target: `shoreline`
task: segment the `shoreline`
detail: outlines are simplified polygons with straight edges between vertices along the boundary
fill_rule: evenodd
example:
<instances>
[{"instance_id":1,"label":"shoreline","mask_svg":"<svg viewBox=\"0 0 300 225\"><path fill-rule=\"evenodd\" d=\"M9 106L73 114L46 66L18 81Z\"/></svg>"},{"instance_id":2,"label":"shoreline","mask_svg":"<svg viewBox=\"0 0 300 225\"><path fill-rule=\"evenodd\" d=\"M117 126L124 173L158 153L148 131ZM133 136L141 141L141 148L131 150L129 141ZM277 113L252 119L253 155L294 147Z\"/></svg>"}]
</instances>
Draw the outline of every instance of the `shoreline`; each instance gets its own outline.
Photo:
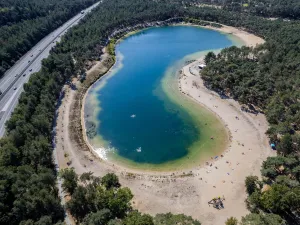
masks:
<instances>
[{"instance_id":1,"label":"shoreline","mask_svg":"<svg viewBox=\"0 0 300 225\"><path fill-rule=\"evenodd\" d=\"M85 101L88 94L94 84L89 87L83 98L82 110L81 115L81 124L82 124L84 140L88 146L95 156L105 163L114 165L117 164L120 169L126 170L130 170L132 173L149 172L167 173L175 169L168 169L168 162L164 165L160 166L159 165L160 169L153 169L151 165L139 165L135 163L122 158L116 157L120 160L106 160L107 158L104 148L94 146L91 140L87 137L86 132L86 124L85 117L84 108L86 104ZM235 45L239 47L243 45L252 46L256 44L260 44L264 42L264 40L254 35L233 27L226 26L224 25L220 28L209 26L205 26L197 25L183 22L181 23L174 23L168 26L192 26L199 27L204 29L208 29L215 30L224 34L233 36L235 38L240 39L236 42L243 42ZM116 45L120 42L125 38L129 36L144 30L152 27L145 27L138 30L132 30L127 33L116 40ZM106 79L109 72L113 70L115 66L118 62L117 58L114 63L108 71L95 82L96 83L103 79ZM193 166L186 166L183 168L177 169L174 171L185 171L193 168ZM231 132L224 126L228 134L229 140L225 142L227 142L226 146L230 145ZM212 114L219 119L222 124L227 124L215 113ZM220 155L226 150L225 146L223 151L220 151ZM206 161L204 159L197 162L202 162L201 164ZM204 107L207 111L213 112L206 107ZM177 162L169 162L170 166L171 165ZM233 39L230 36L229 39ZM192 163L195 165L198 163ZM140 24L136 26L141 26ZM99 150L101 152L99 155ZM200 106L203 107L203 105Z\"/></svg>"},{"instance_id":2,"label":"shoreline","mask_svg":"<svg viewBox=\"0 0 300 225\"><path fill-rule=\"evenodd\" d=\"M184 174L188 173L195 167L202 165L213 156L221 156L224 151L230 145L230 133L222 120L208 109L189 99L178 90L178 84L179 70L189 59L199 57L194 54L185 57L177 62L180 65L173 66L168 68L167 72L164 76L161 81L163 84L159 88L162 93L164 93L164 98L166 98L174 104L178 105L178 107L183 106L188 114L195 120L195 124L197 124L204 129L215 130L210 135L206 134L202 137L207 141L205 143L203 139L196 142L201 144L206 143L209 145L218 145L218 149L214 147L213 153L209 153L203 150L203 147L199 147L195 142L189 149L188 154L184 157L157 165L153 164L139 164L115 155L109 157L110 153L106 154L104 147L95 147L101 144L103 140L99 141L97 140L89 140L87 143L97 157L104 163L118 167L118 170L126 171L131 173L138 174L144 173L151 174L157 174L168 175L173 172L176 172ZM100 87L90 91L90 96L87 97L88 101L94 101L94 97L92 92L100 90ZM214 139L212 143L209 137L217 134L215 132L219 132L218 138ZM214 126L207 128L206 124L209 120ZM98 81L102 81L102 79L109 79L109 77L102 76ZM203 119L196 115L199 111ZM100 109L96 108L94 112L98 113ZM84 116L83 122L88 120ZM117 68L111 68L110 71L114 69L119 69ZM109 76L114 76L114 74L109 74ZM201 55L205 53L207 52L201 52ZM88 138L86 134L84 138ZM116 64L121 62L116 61ZM88 122L93 122L90 119ZM176 73L175 77L172 75Z\"/></svg>"},{"instance_id":3,"label":"shoreline","mask_svg":"<svg viewBox=\"0 0 300 225\"><path fill-rule=\"evenodd\" d=\"M254 47L257 45L265 43L265 40L253 34L249 33L248 32L238 28L221 24L223 26L220 28L209 26L199 26L205 28L213 30L218 31L225 34L232 35L239 38L239 39L243 41L244 45L245 46L250 47ZM200 25L196 25L198 26Z\"/></svg>"},{"instance_id":4,"label":"shoreline","mask_svg":"<svg viewBox=\"0 0 300 225\"><path fill-rule=\"evenodd\" d=\"M276 154L270 149L265 132L268 126L265 116L261 114L256 115L242 111L239 103L231 99L221 99L218 94L201 85L201 77L189 74L189 68L198 62L194 62L182 68L185 70L187 84L183 83L182 88L192 96L196 98L195 102L200 103L211 109L222 118L227 127L232 133L232 140L222 157L210 160L209 164L198 165L192 169L173 172L165 172L141 171L133 170L105 162L95 155L91 149L84 150L74 137L72 128L73 118L70 114L78 108L73 107L77 91L67 87L66 94L59 109L56 146L60 169L73 167L78 174L91 171L96 176L103 176L108 173L114 172L119 176L120 182L124 187L129 187L134 195L133 208L139 209L143 213L155 214L171 212L175 214L183 213L201 221L202 225L222 225L228 217L232 216L239 219L249 213L245 203L246 196L246 190L244 182L246 176L253 175L260 176L260 164L268 157ZM218 210L208 206L207 202L217 196L225 196L224 209ZM79 108L81 113L84 108L84 98ZM194 79L199 85L199 89L193 86ZM245 41L253 35L243 35ZM255 44L253 39L244 44ZM79 118L83 122L84 116L82 112ZM86 135L85 130L81 129L81 134ZM178 82L184 82L182 77ZM94 66L90 71L96 70ZM79 84L78 80L73 83Z\"/></svg>"}]
</instances>

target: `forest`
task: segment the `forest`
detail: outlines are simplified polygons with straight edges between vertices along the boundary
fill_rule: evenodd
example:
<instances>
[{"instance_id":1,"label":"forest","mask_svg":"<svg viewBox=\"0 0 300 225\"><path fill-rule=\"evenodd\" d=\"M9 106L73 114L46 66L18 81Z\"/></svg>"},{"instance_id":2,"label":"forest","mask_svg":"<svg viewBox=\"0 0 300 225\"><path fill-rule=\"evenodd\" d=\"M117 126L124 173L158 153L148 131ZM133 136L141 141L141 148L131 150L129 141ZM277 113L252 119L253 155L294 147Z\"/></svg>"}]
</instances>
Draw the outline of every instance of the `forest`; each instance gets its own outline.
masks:
<instances>
[{"instance_id":1,"label":"forest","mask_svg":"<svg viewBox=\"0 0 300 225\"><path fill-rule=\"evenodd\" d=\"M249 13L253 15L261 16L265 17L274 18L299 19L300 15L300 2L297 0L241 0L243 1L237 0L224 0L226 1L222 1L223 6L224 9L229 10L242 12Z\"/></svg>"},{"instance_id":2,"label":"forest","mask_svg":"<svg viewBox=\"0 0 300 225\"><path fill-rule=\"evenodd\" d=\"M212 0L186 0L184 4L191 5L200 7L209 6L218 6L219 9L254 15L267 18L272 19L282 18L287 20L290 19L294 20L299 19L300 15L300 2L297 0Z\"/></svg>"},{"instance_id":3,"label":"forest","mask_svg":"<svg viewBox=\"0 0 300 225\"><path fill-rule=\"evenodd\" d=\"M80 72L86 61L99 58L102 53L101 49L107 42L108 36L118 27L139 23L146 20L162 20L176 15L176 8L173 4L139 1L141 0L103 1L102 7L98 7L96 12L86 17L81 25L71 30L51 53L49 57L43 61L41 70L31 76L29 82L24 85L24 91L20 97L19 102L6 126L6 136L0 140L0 224L58 224L64 220L64 209L60 202L56 185L56 172L52 157L53 144L52 140L56 106L63 85L74 75ZM76 64L72 58L76 57ZM96 213L95 208L90 211Z\"/></svg>"},{"instance_id":4,"label":"forest","mask_svg":"<svg viewBox=\"0 0 300 225\"><path fill-rule=\"evenodd\" d=\"M251 176L245 180L249 197L247 201L249 209L255 213L261 212L277 214L291 224L299 224L300 206L300 160L299 156L300 150L300 105L299 101L300 91L300 40L299 35L300 21L273 21L265 20L260 25L253 23L261 18L254 18L250 21L238 21L229 24L236 26L242 26L265 38L268 42L255 48L243 47L239 48L235 47L226 48L216 55L212 52L208 54L205 59L207 66L201 73L207 87L221 94L235 99L253 109L255 113L264 112L270 125L267 133L270 138L270 143L275 144L278 156L269 158L263 163L261 171L263 179ZM273 222L269 224L282 224Z\"/></svg>"},{"instance_id":5,"label":"forest","mask_svg":"<svg viewBox=\"0 0 300 225\"><path fill-rule=\"evenodd\" d=\"M272 142L276 144L278 156L269 158L263 163L262 170L263 180L249 176L245 182L249 196L247 203L252 213L242 219L241 224L283 224L287 221L292 224L299 222L300 206L299 130L300 125L299 100L299 86L300 82L299 69L300 25L298 21L270 20L245 11L235 11L231 9L222 10L210 7L196 7L189 1L184 2L167 0L156 1L134 0L105 0L94 12L84 18L80 25L73 28L63 37L61 42L51 52L50 56L44 60L41 71L32 75L28 83L24 85L24 91L20 98L19 103L7 124L7 135L0 140L0 224L60 224L64 218L64 209L57 194L55 165L52 160L53 145L52 140L57 100L61 93L61 88L73 76L81 72L87 62L97 59L102 55L101 49L107 44L109 35L116 29L140 23L168 19L174 17L186 17L226 24L244 29L264 38L266 43L256 48L236 47L225 49L218 55L210 54L206 57L207 66L202 75L208 87L234 98L243 103L257 108L265 113L270 124L269 134ZM130 190L120 187L114 175L97 179L90 174L78 176L68 169L60 174L66 182L71 176L70 184L64 183L64 187L72 196L72 200L66 206L77 220L87 224L93 224L93 221L103 219L111 224L142 224L129 221L148 221L148 224L163 224L167 220L173 221L191 219L181 215L162 214L153 218L133 210L129 204L119 204L111 201L112 192L117 193L124 203L128 203L132 197ZM0 26L2 38L2 30L27 21L11 16L11 25ZM86 202L88 208L77 209L75 202ZM7 51L2 47L0 57L8 56ZM11 7L2 3L1 13ZM237 224L236 219L232 217L228 224ZM3 38L0 46L9 46ZM11 53L23 54L10 47ZM105 196L104 201L100 201L98 196ZM33 21L39 19L32 13ZM24 37L29 33L24 27ZM40 29L31 24L32 30ZM200 224L197 220L191 224ZM0 62L6 62L2 57ZM121 206L115 208L116 204Z\"/></svg>"},{"instance_id":6,"label":"forest","mask_svg":"<svg viewBox=\"0 0 300 225\"><path fill-rule=\"evenodd\" d=\"M93 176L91 172L83 174L79 176L75 173L73 169L65 169L60 172L60 175L64 181L62 185L64 189L68 192L72 199L66 204L66 209L75 217L77 221L84 225L93 225L97 224L110 225L170 225L177 224L200 225L200 222L182 214L174 215L170 213L164 214L158 214L154 217L147 214L142 214L137 211L132 209L131 202L133 196L129 188L121 187L118 178L115 174L111 173L106 174L105 176L101 178Z\"/></svg>"},{"instance_id":7,"label":"forest","mask_svg":"<svg viewBox=\"0 0 300 225\"><path fill-rule=\"evenodd\" d=\"M84 9L98 1L95 0L76 0L72 1L62 0L45 1L37 0L1 0L0 5L0 79L6 71L22 56L28 51L44 37L60 26L69 19L71 18Z\"/></svg>"}]
</instances>

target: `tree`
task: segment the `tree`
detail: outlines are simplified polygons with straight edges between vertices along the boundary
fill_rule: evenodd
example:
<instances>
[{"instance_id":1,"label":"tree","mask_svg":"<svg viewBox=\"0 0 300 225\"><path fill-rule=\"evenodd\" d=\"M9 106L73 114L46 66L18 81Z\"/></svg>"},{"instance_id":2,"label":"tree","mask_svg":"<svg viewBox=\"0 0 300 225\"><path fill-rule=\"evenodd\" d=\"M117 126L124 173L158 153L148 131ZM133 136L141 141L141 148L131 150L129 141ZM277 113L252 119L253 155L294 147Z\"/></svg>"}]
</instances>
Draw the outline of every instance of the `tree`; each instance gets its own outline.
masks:
<instances>
[{"instance_id":1,"label":"tree","mask_svg":"<svg viewBox=\"0 0 300 225\"><path fill-rule=\"evenodd\" d=\"M108 207L111 211L114 216L119 218L123 218L126 214L131 208L130 200L131 201L133 197L133 196L129 188L120 188L115 191L111 189L107 191L108 193Z\"/></svg>"},{"instance_id":2,"label":"tree","mask_svg":"<svg viewBox=\"0 0 300 225\"><path fill-rule=\"evenodd\" d=\"M112 217L111 211L107 209L103 209L99 211L96 211L98 212L88 214L84 219L82 223L85 225L105 225L109 222Z\"/></svg>"},{"instance_id":3,"label":"tree","mask_svg":"<svg viewBox=\"0 0 300 225\"><path fill-rule=\"evenodd\" d=\"M82 9L86 8L96 2L95 0L85 0L87 1L75 0L71 2L64 0L53 0L51 3L38 0L17 0L13 1L9 0L1 3L1 8L2 8L0 20L0 42L2 43L0 51L0 59L1 63L0 68L0 79L7 69L8 69L20 58L45 36L50 33L82 10ZM9 36L12 39L8 39Z\"/></svg>"},{"instance_id":4,"label":"tree","mask_svg":"<svg viewBox=\"0 0 300 225\"><path fill-rule=\"evenodd\" d=\"M110 173L106 174L103 178L102 176L101 183L101 184L105 186L107 188L105 189L116 188L120 187L120 184L117 176L113 173Z\"/></svg>"},{"instance_id":5,"label":"tree","mask_svg":"<svg viewBox=\"0 0 300 225\"><path fill-rule=\"evenodd\" d=\"M247 177L246 178L245 183L247 191L247 192L250 196L256 189L257 191L257 187L256 184L258 180L258 177L256 176L249 176Z\"/></svg>"},{"instance_id":6,"label":"tree","mask_svg":"<svg viewBox=\"0 0 300 225\"><path fill-rule=\"evenodd\" d=\"M258 211L258 210L261 206L261 191L259 190L257 190L251 194L247 199L247 207L251 210L249 211L254 212Z\"/></svg>"},{"instance_id":7,"label":"tree","mask_svg":"<svg viewBox=\"0 0 300 225\"><path fill-rule=\"evenodd\" d=\"M291 169L299 165L299 160L293 156L289 156L285 157L281 156L276 156L278 157L268 157L266 161L264 161L262 167L261 172L263 176L267 177L272 180L274 180L277 176L282 175L288 175L291 171Z\"/></svg>"},{"instance_id":8,"label":"tree","mask_svg":"<svg viewBox=\"0 0 300 225\"><path fill-rule=\"evenodd\" d=\"M143 214L143 215L137 211L131 211L126 217L123 222L124 224L125 225L154 225L153 219L150 215L146 214Z\"/></svg>"},{"instance_id":9,"label":"tree","mask_svg":"<svg viewBox=\"0 0 300 225\"><path fill-rule=\"evenodd\" d=\"M131 26L148 21L164 20L176 16L192 17L193 21L210 20L243 28L265 38L266 43L254 48L243 48L233 47L224 49L208 63L202 74L206 86L229 95L242 103L254 105L265 113L270 125L268 132L273 142L279 145L279 149L285 156L272 157L263 162L262 175L266 178L262 182L270 185L270 190L265 191L255 190L248 198L250 203L256 211L274 211L283 217L287 214L299 216L299 189L299 137L297 138L300 128L299 97L300 51L298 51L300 37L299 32L299 21L267 20L253 15L299 18L299 0L290 0L288 5L285 0L269 0L249 2L248 10L232 1L227 1L229 10L244 10L238 12L215 9L211 7L194 7L193 1L157 1L120 0L116 1L104 1L79 26L74 27L52 51L49 57L43 61L41 71L32 75L28 83L24 85L24 91L20 97L19 102L6 126L6 136L0 144L0 188L1 198L0 223L14 225L41 221L46 223L50 216L52 223L60 222L64 216L55 184L56 174L52 160L52 125L55 120L55 115L57 99L64 84L92 61L98 60L110 34L119 27ZM55 0L48 2L36 0L1 1L0 36L0 76L39 40L55 28L81 10L82 6L91 5L91 1L74 0L70 4L68 0ZM131 209L126 197L124 206L112 198L118 198L116 187L107 189L86 178L83 179L84 186L74 188L74 201L84 205L72 205L78 218L92 212L111 207L121 217L125 217ZM165 216L166 221L179 220L188 221L187 217ZM122 218L117 218L110 223L119 223ZM123 210L116 210L119 203ZM100 21L96 27L94 21ZM61 5L68 5L67 9ZM291 143L289 134L293 138Z\"/></svg>"},{"instance_id":10,"label":"tree","mask_svg":"<svg viewBox=\"0 0 300 225\"><path fill-rule=\"evenodd\" d=\"M2 149L0 153L0 165L3 166L15 166L20 165L21 154L20 153L19 149L17 148L11 143L6 139L1 139L1 141L3 144L0 143L1 149Z\"/></svg>"},{"instance_id":11,"label":"tree","mask_svg":"<svg viewBox=\"0 0 300 225\"><path fill-rule=\"evenodd\" d=\"M270 210L273 212L288 211L291 209L288 202L284 202L284 196L291 191L287 186L278 184L273 184L270 189L262 193L261 198L261 205L264 209L269 210Z\"/></svg>"},{"instance_id":12,"label":"tree","mask_svg":"<svg viewBox=\"0 0 300 225\"><path fill-rule=\"evenodd\" d=\"M157 214L154 218L154 224L157 225L172 225L176 224L189 225L200 225L202 224L198 221L193 219L192 217L181 214L175 215L171 213L168 213L164 214Z\"/></svg>"},{"instance_id":13,"label":"tree","mask_svg":"<svg viewBox=\"0 0 300 225\"><path fill-rule=\"evenodd\" d=\"M87 201L86 197L87 193L87 189L82 186L78 186L75 190L72 196L71 200L66 203L66 209L70 211L70 212L78 221L82 221L83 218L89 213L91 209L90 206L90 202Z\"/></svg>"},{"instance_id":14,"label":"tree","mask_svg":"<svg viewBox=\"0 0 300 225\"><path fill-rule=\"evenodd\" d=\"M237 218L231 217L227 219L225 223L227 225L238 225L238 220L236 219Z\"/></svg>"},{"instance_id":15,"label":"tree","mask_svg":"<svg viewBox=\"0 0 300 225\"><path fill-rule=\"evenodd\" d=\"M216 56L214 52L208 52L205 57L204 60L205 64L208 64L215 60L216 60Z\"/></svg>"},{"instance_id":16,"label":"tree","mask_svg":"<svg viewBox=\"0 0 300 225\"><path fill-rule=\"evenodd\" d=\"M292 170L293 175L296 177L299 182L300 180L300 166L296 166L298 167L294 167Z\"/></svg>"},{"instance_id":17,"label":"tree","mask_svg":"<svg viewBox=\"0 0 300 225\"><path fill-rule=\"evenodd\" d=\"M85 173L79 177L81 181L82 181L83 185L77 185L74 191L71 196L71 200L66 203L66 208L72 215L79 222L83 221L84 224L107 224L112 218L116 218L123 219L128 213L131 209L130 201L132 200L133 196L129 188L123 188L119 187L107 189L104 185L102 185L99 179L95 177L90 173ZM72 178L76 177L73 170L64 170L71 174L72 174ZM114 178L113 174L110 174L109 178L113 177ZM73 181L77 179L71 179ZM105 179L106 181L110 179ZM116 179L112 179L114 181Z\"/></svg>"},{"instance_id":18,"label":"tree","mask_svg":"<svg viewBox=\"0 0 300 225\"><path fill-rule=\"evenodd\" d=\"M110 220L107 225L123 225L122 221L118 219L112 219L114 220Z\"/></svg>"},{"instance_id":19,"label":"tree","mask_svg":"<svg viewBox=\"0 0 300 225\"><path fill-rule=\"evenodd\" d=\"M279 143L277 147L277 150L285 155L289 154L291 153L293 148L292 145L292 136L289 134L287 134L283 136Z\"/></svg>"},{"instance_id":20,"label":"tree","mask_svg":"<svg viewBox=\"0 0 300 225\"><path fill-rule=\"evenodd\" d=\"M100 178L98 177L93 176L93 173L92 172L89 172L81 174L80 179L79 177L80 182L84 183L85 185L92 184L93 186L97 186L100 185Z\"/></svg>"},{"instance_id":21,"label":"tree","mask_svg":"<svg viewBox=\"0 0 300 225\"><path fill-rule=\"evenodd\" d=\"M43 216L45 217L41 217L41 219L35 223L33 224L36 225L52 225L53 223L52 222L52 218L49 216Z\"/></svg>"},{"instance_id":22,"label":"tree","mask_svg":"<svg viewBox=\"0 0 300 225\"><path fill-rule=\"evenodd\" d=\"M278 185L279 184L285 185L291 188L296 187L300 185L299 181L295 180L296 179L291 179L291 177L283 175L278 175L280 176L277 176L275 181ZM293 170L293 174L295 170L294 169L298 168L297 167L293 169Z\"/></svg>"},{"instance_id":23,"label":"tree","mask_svg":"<svg viewBox=\"0 0 300 225\"><path fill-rule=\"evenodd\" d=\"M68 169L68 168L66 169L62 169L60 172L60 176L63 180L63 185L62 183L63 190L65 190L71 194L72 195L77 187L78 176L75 172L73 168L72 169Z\"/></svg>"},{"instance_id":24,"label":"tree","mask_svg":"<svg viewBox=\"0 0 300 225\"><path fill-rule=\"evenodd\" d=\"M285 225L286 223L279 215L273 214L257 214L251 213L244 217L242 217L241 224L242 225Z\"/></svg>"}]
</instances>

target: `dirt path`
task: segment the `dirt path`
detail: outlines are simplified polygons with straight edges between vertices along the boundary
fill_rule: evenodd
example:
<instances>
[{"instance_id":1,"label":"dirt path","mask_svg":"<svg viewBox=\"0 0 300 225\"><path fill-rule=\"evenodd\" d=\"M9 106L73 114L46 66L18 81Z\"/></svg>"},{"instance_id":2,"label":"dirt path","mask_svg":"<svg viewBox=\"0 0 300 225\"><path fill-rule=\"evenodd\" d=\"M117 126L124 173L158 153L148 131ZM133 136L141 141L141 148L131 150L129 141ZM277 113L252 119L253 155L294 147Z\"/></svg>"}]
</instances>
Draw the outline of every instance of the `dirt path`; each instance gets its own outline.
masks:
<instances>
[{"instance_id":1,"label":"dirt path","mask_svg":"<svg viewBox=\"0 0 300 225\"><path fill-rule=\"evenodd\" d=\"M232 216L239 218L248 213L244 201L246 197L244 182L245 177L251 174L259 175L261 162L273 152L268 148L266 136L264 134L267 128L267 124L263 115L259 115L255 116L241 111L239 105L232 100L225 100L221 99L214 93L203 87L201 78L190 74L188 67L184 67L184 72L187 76L182 76L181 81L181 89L214 112L218 114L227 125L232 134L232 142L230 147L223 155L216 160L212 160L208 166L201 166L194 168L191 175L185 175L181 172L176 172L173 176L171 173L167 174L161 174L156 173L152 175L141 173L138 175L132 175L125 170L119 170L117 166L107 164L96 159L90 152L82 151L78 147L69 137L69 133L70 113L72 100L75 96L76 91L66 86L66 96L60 108L57 127L59 137L57 140L57 149L60 168L68 167L67 162L71 162L70 167L74 167L77 173L92 171L95 175L102 176L108 172L115 172L120 176L120 180L123 185L129 187L135 196L133 205L141 211L152 214L167 212L178 213L184 213L198 219L204 224L223 224L227 217ZM224 201L225 209L217 210L211 206L206 202L217 196L224 196L226 200ZM193 81L198 82L199 88L193 87Z\"/></svg>"},{"instance_id":2,"label":"dirt path","mask_svg":"<svg viewBox=\"0 0 300 225\"><path fill-rule=\"evenodd\" d=\"M261 114L255 115L241 111L238 103L230 99L222 99L215 93L206 89L200 76L195 76L190 73L190 67L199 62L195 62L183 68L183 73L179 81L180 89L193 99L216 114L226 125L231 134L231 145L223 155L211 160L207 165L199 165L191 171L180 171L172 173L156 173L128 170L112 164L107 163L98 159L89 151L82 149L82 139L79 145L76 139L80 134L79 130L74 137L74 120L78 121L73 111L77 109L80 113L82 106L82 102L74 104L78 99L78 92L81 84L74 78L73 83L78 89L74 90L67 86L65 88L66 94L59 109L59 113L57 121L57 151L60 168L74 167L77 173L91 171L99 177L109 172L115 172L119 177L122 185L129 187L134 195L133 206L143 212L152 214L169 212L176 213L183 213L199 220L205 225L222 225L229 216L240 218L248 213L245 203L246 195L244 183L245 177L252 174L259 175L261 162L274 153L269 148L265 132L268 126L265 117ZM207 204L211 199L218 196L225 197L224 209L218 210ZM98 63L89 71L88 75L99 71L100 63Z\"/></svg>"}]
</instances>

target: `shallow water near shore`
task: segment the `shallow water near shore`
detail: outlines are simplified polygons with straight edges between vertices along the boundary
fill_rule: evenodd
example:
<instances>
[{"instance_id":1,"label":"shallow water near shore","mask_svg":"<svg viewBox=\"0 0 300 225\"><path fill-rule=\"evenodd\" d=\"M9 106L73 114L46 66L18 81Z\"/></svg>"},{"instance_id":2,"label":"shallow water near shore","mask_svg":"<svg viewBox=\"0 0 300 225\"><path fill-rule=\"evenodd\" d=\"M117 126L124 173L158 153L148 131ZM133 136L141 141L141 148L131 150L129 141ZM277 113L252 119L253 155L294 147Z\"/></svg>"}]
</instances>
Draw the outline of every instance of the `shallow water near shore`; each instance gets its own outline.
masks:
<instances>
[{"instance_id":1,"label":"shallow water near shore","mask_svg":"<svg viewBox=\"0 0 300 225\"><path fill-rule=\"evenodd\" d=\"M85 106L85 124L95 124L97 132L96 136L90 136L89 140L100 157L128 167L149 170L167 170L182 169L198 165L205 160L220 153L226 148L228 136L225 128L221 121L212 113L179 92L178 87L178 72L187 60L195 59L209 50L219 49L240 44L229 36L216 31L190 26L171 26L146 29L127 37L116 46L116 52L117 62L107 75L95 83L88 93ZM215 136L214 141L209 138Z\"/></svg>"}]
</instances>

